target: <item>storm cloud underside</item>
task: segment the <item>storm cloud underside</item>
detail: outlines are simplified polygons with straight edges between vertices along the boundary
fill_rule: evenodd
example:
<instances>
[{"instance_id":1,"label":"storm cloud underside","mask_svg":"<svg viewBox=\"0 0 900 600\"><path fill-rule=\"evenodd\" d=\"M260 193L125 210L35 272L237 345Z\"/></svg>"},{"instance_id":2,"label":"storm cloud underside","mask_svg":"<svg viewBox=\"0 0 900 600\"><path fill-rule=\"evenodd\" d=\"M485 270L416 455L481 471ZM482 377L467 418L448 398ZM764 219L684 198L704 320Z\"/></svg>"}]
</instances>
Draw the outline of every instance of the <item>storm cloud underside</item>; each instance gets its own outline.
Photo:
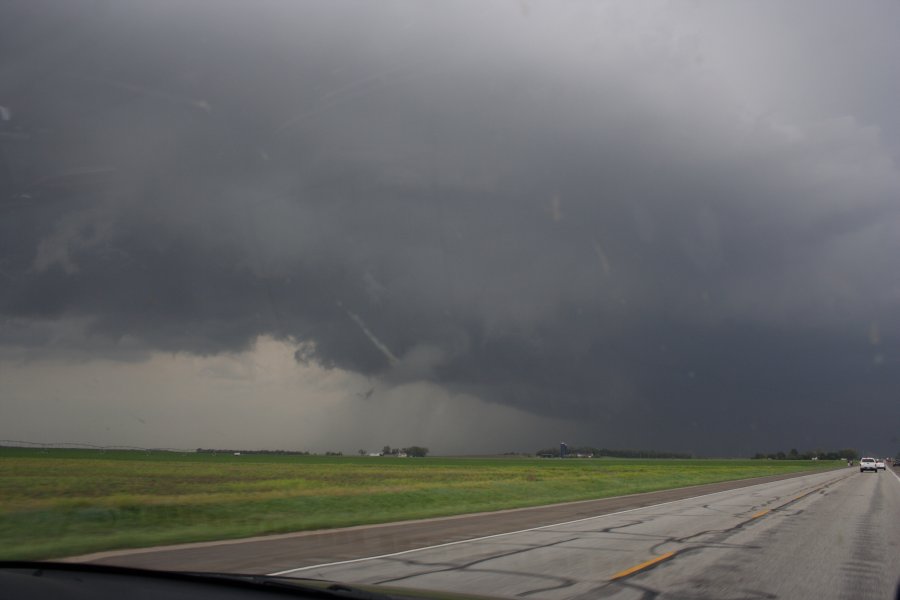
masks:
<instances>
[{"instance_id":1,"label":"storm cloud underside","mask_svg":"<svg viewBox=\"0 0 900 600\"><path fill-rule=\"evenodd\" d=\"M209 356L247 351L263 336L294 347L296 364L336 369L372 380L381 392L410 384L501 405L541 418L570 420L615 430L613 444L724 453L794 444L856 446L893 453L897 444L900 310L900 127L886 96L899 97L897 7L876 3L878 11L823 3L733 5L702 9L690 3L439 3L168 3L20 2L7 11L0 27L0 101L11 117L0 122L0 340L4 360L40 359L146 361L154 351ZM885 416L876 423L862 420L862 408ZM753 56L765 33L770 49Z\"/></svg>"}]
</instances>

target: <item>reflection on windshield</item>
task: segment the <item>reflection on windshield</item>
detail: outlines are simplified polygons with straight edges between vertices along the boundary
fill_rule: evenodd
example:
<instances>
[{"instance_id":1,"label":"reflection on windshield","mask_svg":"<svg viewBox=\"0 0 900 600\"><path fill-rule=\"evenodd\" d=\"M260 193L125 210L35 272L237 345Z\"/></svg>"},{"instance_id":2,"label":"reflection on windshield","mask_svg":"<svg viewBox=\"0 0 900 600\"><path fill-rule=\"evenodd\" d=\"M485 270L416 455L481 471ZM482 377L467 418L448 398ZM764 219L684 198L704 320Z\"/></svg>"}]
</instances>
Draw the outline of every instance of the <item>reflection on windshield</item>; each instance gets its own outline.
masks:
<instances>
[{"instance_id":1,"label":"reflection on windshield","mask_svg":"<svg viewBox=\"0 0 900 600\"><path fill-rule=\"evenodd\" d=\"M115 2L34 0L9 4L0 25L0 445L35 449L220 449L217 460L262 449L325 456L385 459L383 447L428 449L428 456L558 455L561 439L579 455L708 457L852 460L897 454L900 289L895 258L900 250L897 95L900 11L887 5L777 4L458 2ZM68 493L45 480L9 484L7 515ZM288 528L278 520L246 534ZM547 492L571 501L570 486ZM67 509L101 511L88 500ZM269 502L283 496L262 482Z\"/></svg>"}]
</instances>

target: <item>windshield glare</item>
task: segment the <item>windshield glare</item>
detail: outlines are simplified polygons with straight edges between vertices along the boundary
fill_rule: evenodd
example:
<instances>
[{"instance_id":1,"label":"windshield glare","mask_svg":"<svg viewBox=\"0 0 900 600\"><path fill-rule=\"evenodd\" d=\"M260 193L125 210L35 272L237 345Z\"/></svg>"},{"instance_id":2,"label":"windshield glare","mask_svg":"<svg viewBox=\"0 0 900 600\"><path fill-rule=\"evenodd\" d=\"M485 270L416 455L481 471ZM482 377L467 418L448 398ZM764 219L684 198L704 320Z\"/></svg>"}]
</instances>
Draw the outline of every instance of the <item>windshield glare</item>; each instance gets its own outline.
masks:
<instances>
[{"instance_id":1,"label":"windshield glare","mask_svg":"<svg viewBox=\"0 0 900 600\"><path fill-rule=\"evenodd\" d=\"M7 3L0 19L0 543L0 558L45 560L140 548L332 529L606 498L799 472L807 487L771 492L803 498L811 489L849 490L851 474L866 482L864 506L833 508L834 515L888 510L898 502L891 457L900 453L899 423L900 239L900 116L900 10L888 3L795 2L460 2L33 0ZM273 573L576 520L557 514L514 524L464 524L408 543L315 553L307 563L172 560L164 568ZM293 574L501 595L573 598L594 588L534 582L498 589L492 579L459 584L350 570ZM887 556L900 531L888 528L876 540L844 547L821 564L860 560L888 573L866 594L888 593L900 566ZM596 567L608 583L629 564L682 549L662 547ZM777 504L741 499L748 507L722 530ZM670 542L698 532L682 525L651 532ZM851 526L857 534L883 526L875 516ZM449 549L409 561L455 561ZM678 590L694 574L652 588ZM874 461L877 480L859 468ZM860 588L847 579L832 590ZM122 555L108 564L137 565Z\"/></svg>"}]
</instances>

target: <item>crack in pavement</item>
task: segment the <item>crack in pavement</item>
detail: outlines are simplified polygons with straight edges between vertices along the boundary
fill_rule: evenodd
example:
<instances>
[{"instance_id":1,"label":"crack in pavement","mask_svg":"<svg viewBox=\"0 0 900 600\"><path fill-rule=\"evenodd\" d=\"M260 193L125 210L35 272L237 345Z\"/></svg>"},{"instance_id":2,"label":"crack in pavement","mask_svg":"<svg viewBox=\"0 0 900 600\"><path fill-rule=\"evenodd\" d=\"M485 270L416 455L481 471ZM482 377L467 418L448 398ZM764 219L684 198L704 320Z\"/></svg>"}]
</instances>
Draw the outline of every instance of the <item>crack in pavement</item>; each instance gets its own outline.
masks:
<instances>
[{"instance_id":1,"label":"crack in pavement","mask_svg":"<svg viewBox=\"0 0 900 600\"><path fill-rule=\"evenodd\" d=\"M478 571L508 574L517 574L513 571L481 569L473 569L474 566L491 561L551 547L573 541L579 538L575 537L549 543L532 545L528 547L489 556L461 564L441 563L428 563L407 559L392 558L388 560L411 566L443 566L443 568L431 569L399 577L395 577L377 581L376 584L392 583L416 577L450 571ZM527 577L534 577L564 581L570 581L569 579L546 575L540 575L532 573L526 573ZM575 581L571 581L570 585L574 585Z\"/></svg>"},{"instance_id":2,"label":"crack in pavement","mask_svg":"<svg viewBox=\"0 0 900 600\"><path fill-rule=\"evenodd\" d=\"M755 544L733 544L725 541L764 515L777 512L786 518L802 514L802 510L787 511L787 507L815 493L826 494L829 487L843 481L845 477L830 482L806 486L790 495L777 495L759 503L734 505L730 510L707 503L701 507L710 512L736 517L766 507L774 507L745 519L730 527L704 530L684 536L663 536L624 530L653 522L658 519L672 516L671 512L654 515L596 529L566 530L565 533L605 537L611 541L620 541L624 539L656 539L657 543L651 548L651 554L658 554L664 546L672 544L686 546L677 551L674 557L696 553L706 549L757 550L761 547ZM460 565L441 563L442 568L427 570L404 576L383 580L378 583L390 583L430 574L457 570L462 571L495 573L530 578L538 577L555 581L553 585L534 588L517 594L518 597L527 597L536 594L568 588L577 584L576 580L564 577L546 576L501 569L480 569L476 567L489 561L579 540L575 537L541 545L534 545L524 548L483 558ZM767 598L772 596L757 590L742 590L742 598ZM659 594L654 589L636 587L645 598L654 598ZM596 592L607 589L612 582L607 582L592 589ZM400 561L411 566L424 566L424 563L408 560ZM642 573L657 566L654 565L633 574ZM598 551L596 547L590 548L584 547L584 551ZM627 582L616 581L616 585L632 585ZM564 533L550 529L545 533ZM698 543L699 538L709 538ZM629 579L631 574L621 579Z\"/></svg>"},{"instance_id":3,"label":"crack in pavement","mask_svg":"<svg viewBox=\"0 0 900 600\"><path fill-rule=\"evenodd\" d=\"M823 497L829 494L833 486L848 480L849 473L824 483L804 483L795 487L793 493L765 497L761 494L754 494L753 502L735 502L733 498L730 505L711 502L690 507L675 505L664 511L658 509L642 518L627 518L604 527L584 527L591 521L586 519L573 527L565 523L537 528L528 533L540 536L536 543L512 545L515 549L487 548L480 551L481 557L458 564L448 560L438 561L415 559L413 555L374 557L401 568L405 566L410 572L404 575L395 574L373 582L377 584L408 582L412 579L456 571L468 575L487 574L509 577L521 591L514 595L523 598L569 589L573 591L592 585L589 593L573 598L595 598L628 588L646 598L657 598L661 592L640 586L631 578L659 566L654 564L616 580L600 583L594 575L585 577L541 574L542 569L521 571L516 560L510 569L490 562L567 544L566 551L573 551L587 562L606 565L610 559L603 559L602 555L619 556L619 552L634 552L635 546L651 542L650 554L658 555L667 546L677 546L673 559L711 549L721 552L730 550L757 551L764 548L758 544L728 542L730 538L765 515L773 515L787 520L788 530L793 518L804 514L804 509L792 506L801 500L812 496ZM709 517L726 522L717 524L730 526L706 529L679 536L644 533L634 529L647 525L665 528L667 518L680 519L686 516L692 520L686 522L689 529L698 524L694 519ZM770 594L753 589L753 582L747 581L751 585L735 591L742 599L771 598ZM567 559L565 551L553 550L551 556ZM538 542L550 536L566 538ZM695 596L689 592L678 597L690 598ZM747 516L764 507L763 511Z\"/></svg>"},{"instance_id":4,"label":"crack in pavement","mask_svg":"<svg viewBox=\"0 0 900 600\"><path fill-rule=\"evenodd\" d=\"M868 585L864 586L845 578L845 585L849 585L844 597L879 597L869 592L876 592L878 569L871 566L877 562L872 550L879 547L876 533L867 526L871 523L861 523L856 529L860 533L856 540L855 550L860 555L858 561L847 562L843 568L854 572L856 576L864 579ZM778 530L783 534L796 523L795 517L801 517L808 512L806 508L791 508L796 502L814 495L824 497L835 491L833 487L846 482L850 476L845 476L814 487L763 514L776 514L786 519ZM639 571L624 578L615 580L594 588L579 598L584 600L588 598L607 597L620 593L624 589L630 589L640 594L641 599L654 599L664 592L626 580L644 571ZM672 539L670 543L687 543L705 535L723 541L760 519L752 517L727 528L710 530ZM715 544L705 543L692 545L675 552L673 559L697 553L708 548L748 550L764 549L760 544ZM711 598L708 588L716 588L717 598L722 598L717 581L706 582L696 579L693 584L697 591L678 590L677 598ZM738 590L729 590L727 598L737 600L778 597L773 594L754 589L743 588ZM859 517L863 521L872 521L871 515L879 513L882 497L877 493L872 498L870 507ZM650 551L655 554L661 552L666 543L659 543ZM863 567L856 570L857 565Z\"/></svg>"}]
</instances>

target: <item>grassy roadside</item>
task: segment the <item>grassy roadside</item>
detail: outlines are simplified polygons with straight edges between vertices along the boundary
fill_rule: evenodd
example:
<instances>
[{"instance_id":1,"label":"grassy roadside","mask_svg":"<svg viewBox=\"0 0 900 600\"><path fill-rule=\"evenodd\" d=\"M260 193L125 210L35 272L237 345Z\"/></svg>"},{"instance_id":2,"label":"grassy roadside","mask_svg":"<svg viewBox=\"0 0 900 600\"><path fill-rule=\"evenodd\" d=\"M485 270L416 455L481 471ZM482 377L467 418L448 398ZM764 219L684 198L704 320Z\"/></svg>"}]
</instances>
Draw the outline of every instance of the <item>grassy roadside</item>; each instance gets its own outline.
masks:
<instances>
[{"instance_id":1,"label":"grassy roadside","mask_svg":"<svg viewBox=\"0 0 900 600\"><path fill-rule=\"evenodd\" d=\"M838 463L802 461L591 459L577 460L442 458L420 459L193 454L14 449L0 447L0 559L48 558L97 551L404 520L613 496L736 479L836 467Z\"/></svg>"}]
</instances>

